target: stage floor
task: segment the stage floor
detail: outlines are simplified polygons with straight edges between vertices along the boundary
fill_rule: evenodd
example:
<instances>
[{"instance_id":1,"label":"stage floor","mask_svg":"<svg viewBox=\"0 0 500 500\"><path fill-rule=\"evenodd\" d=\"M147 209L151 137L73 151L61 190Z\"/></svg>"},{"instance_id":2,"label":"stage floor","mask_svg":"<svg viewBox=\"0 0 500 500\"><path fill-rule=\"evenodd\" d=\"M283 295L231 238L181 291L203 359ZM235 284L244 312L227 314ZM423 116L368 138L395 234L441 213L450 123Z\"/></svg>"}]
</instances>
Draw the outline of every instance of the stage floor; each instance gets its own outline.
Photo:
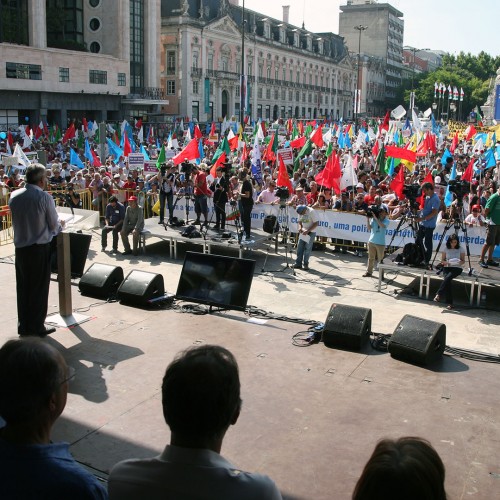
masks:
<instances>
[{"instance_id":1,"label":"stage floor","mask_svg":"<svg viewBox=\"0 0 500 500\"><path fill-rule=\"evenodd\" d=\"M500 365L447 357L428 369L399 361L368 346L362 353L324 347L322 343L303 348L292 345L292 336L306 327L302 325L273 319L261 324L236 311L200 316L176 309L141 309L81 296L73 286L73 310L88 316L88 321L70 329L60 328L46 340L59 348L75 371L66 409L54 428L53 439L70 441L74 456L104 476L117 461L131 457L146 457L158 454L170 437L161 412L161 381L165 368L179 350L202 343L222 344L234 353L240 365L243 405L240 421L228 431L221 453L241 469L266 473L276 481L285 498L307 500L348 499L363 467L379 438L418 435L431 440L446 465L446 489L451 499L470 497L487 500L497 497L500 474L498 451L500 439ZM413 286L414 279L395 274L379 293L376 279L363 277L367 258L313 251L310 271L291 272L281 254L270 254L265 271L255 273L248 304L284 316L324 321L333 302L372 308L374 333L392 333L404 314L412 314L447 324L447 345L498 355L500 351L499 312L462 306L449 313L437 304L395 292ZM166 291L175 294L184 251L197 246L181 245L177 261L169 257L168 244L160 241L149 243L146 254L133 257L100 252L100 232L94 232L86 268L96 262L123 266L125 275L134 268L164 275ZM0 247L0 286L4 308L4 327L0 333L0 343L15 336L16 322L14 251L12 245ZM50 312L57 313L58 297L57 283L51 282ZM263 267L265 250L250 253L257 260L256 271Z\"/></svg>"}]
</instances>

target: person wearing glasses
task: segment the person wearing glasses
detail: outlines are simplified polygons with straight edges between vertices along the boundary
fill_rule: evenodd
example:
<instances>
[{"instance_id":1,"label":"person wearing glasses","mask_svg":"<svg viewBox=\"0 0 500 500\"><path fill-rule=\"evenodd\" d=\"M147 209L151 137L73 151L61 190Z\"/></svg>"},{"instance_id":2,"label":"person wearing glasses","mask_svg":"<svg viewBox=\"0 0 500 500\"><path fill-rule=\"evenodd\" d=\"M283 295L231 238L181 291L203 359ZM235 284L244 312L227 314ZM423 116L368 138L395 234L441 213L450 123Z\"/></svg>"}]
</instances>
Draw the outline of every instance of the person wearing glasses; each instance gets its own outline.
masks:
<instances>
[{"instance_id":1,"label":"person wearing glasses","mask_svg":"<svg viewBox=\"0 0 500 500\"><path fill-rule=\"evenodd\" d=\"M50 438L53 426L62 413L66 405L69 381L72 377L69 369L63 357L54 347L40 339L31 337L7 341L0 349L0 414L6 425L0 429L0 469L1 497L5 499L23 499L27 500L43 498L60 499L108 499L107 491L94 476L82 468L69 453L69 443L53 443Z\"/></svg>"}]
</instances>

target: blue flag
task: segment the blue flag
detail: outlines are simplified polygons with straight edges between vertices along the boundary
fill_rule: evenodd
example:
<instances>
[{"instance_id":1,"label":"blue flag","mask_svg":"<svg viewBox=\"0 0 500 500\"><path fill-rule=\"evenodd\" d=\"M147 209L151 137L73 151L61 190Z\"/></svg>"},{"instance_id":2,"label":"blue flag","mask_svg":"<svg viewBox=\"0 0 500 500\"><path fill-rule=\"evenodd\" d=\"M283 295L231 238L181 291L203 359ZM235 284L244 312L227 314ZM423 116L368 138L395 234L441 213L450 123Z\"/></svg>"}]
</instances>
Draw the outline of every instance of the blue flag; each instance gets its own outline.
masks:
<instances>
[{"instance_id":1,"label":"blue flag","mask_svg":"<svg viewBox=\"0 0 500 500\"><path fill-rule=\"evenodd\" d=\"M391 178L392 177L394 176L395 164L395 160L392 156L391 159L388 174Z\"/></svg>"},{"instance_id":2,"label":"blue flag","mask_svg":"<svg viewBox=\"0 0 500 500\"><path fill-rule=\"evenodd\" d=\"M119 148L111 139L107 138L107 142L109 150L115 157L115 161L114 159L115 165L119 160L120 156L123 156L123 149Z\"/></svg>"},{"instance_id":3,"label":"blue flag","mask_svg":"<svg viewBox=\"0 0 500 500\"><path fill-rule=\"evenodd\" d=\"M93 156L91 152L89 143L87 139L85 139L85 150L84 155L89 161L92 166L94 165L94 160Z\"/></svg>"},{"instance_id":4,"label":"blue flag","mask_svg":"<svg viewBox=\"0 0 500 500\"><path fill-rule=\"evenodd\" d=\"M352 146L349 135L348 133L345 133L345 139L344 141L345 147L352 148Z\"/></svg>"},{"instance_id":5,"label":"blue flag","mask_svg":"<svg viewBox=\"0 0 500 500\"><path fill-rule=\"evenodd\" d=\"M485 162L485 169L490 168L496 166L496 159L494 153L493 148L489 148L486 153L484 158Z\"/></svg>"},{"instance_id":6,"label":"blue flag","mask_svg":"<svg viewBox=\"0 0 500 500\"><path fill-rule=\"evenodd\" d=\"M436 122L433 114L431 114L432 131L436 136L439 131L439 128Z\"/></svg>"},{"instance_id":7,"label":"blue flag","mask_svg":"<svg viewBox=\"0 0 500 500\"><path fill-rule=\"evenodd\" d=\"M452 206L451 205L453 201L453 194L450 190L449 186L449 182L448 184L446 192L444 199L444 202L446 206L447 207ZM456 164L454 163L449 177L449 181L455 180L457 173L456 168Z\"/></svg>"},{"instance_id":8,"label":"blue flag","mask_svg":"<svg viewBox=\"0 0 500 500\"><path fill-rule=\"evenodd\" d=\"M441 159L441 163L443 166L446 165L446 159L449 157L453 158L452 157L452 155L448 149L449 148L445 148L445 150L443 154Z\"/></svg>"},{"instance_id":9,"label":"blue flag","mask_svg":"<svg viewBox=\"0 0 500 500\"><path fill-rule=\"evenodd\" d=\"M202 160L205 156L205 152L203 148L203 141L199 139L198 144L199 154L199 158L196 159L196 163L199 164L200 164Z\"/></svg>"},{"instance_id":10,"label":"blue flag","mask_svg":"<svg viewBox=\"0 0 500 500\"><path fill-rule=\"evenodd\" d=\"M144 144L141 144L140 149L140 151L143 155L145 160L148 161L150 160L150 158L146 150L143 145Z\"/></svg>"},{"instance_id":11,"label":"blue flag","mask_svg":"<svg viewBox=\"0 0 500 500\"><path fill-rule=\"evenodd\" d=\"M70 164L76 166L81 169L85 168L84 167L84 165L80 159L78 155L73 149L74 148L70 148Z\"/></svg>"}]
</instances>

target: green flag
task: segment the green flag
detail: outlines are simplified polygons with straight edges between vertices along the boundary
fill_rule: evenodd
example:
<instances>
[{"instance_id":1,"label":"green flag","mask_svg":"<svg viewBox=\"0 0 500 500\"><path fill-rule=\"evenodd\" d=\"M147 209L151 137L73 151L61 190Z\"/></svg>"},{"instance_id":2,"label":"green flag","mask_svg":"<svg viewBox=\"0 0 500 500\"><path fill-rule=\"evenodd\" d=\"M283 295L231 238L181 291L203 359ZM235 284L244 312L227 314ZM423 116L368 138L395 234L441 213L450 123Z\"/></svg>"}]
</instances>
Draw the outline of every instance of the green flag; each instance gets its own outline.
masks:
<instances>
[{"instance_id":1,"label":"green flag","mask_svg":"<svg viewBox=\"0 0 500 500\"><path fill-rule=\"evenodd\" d=\"M78 134L78 138L77 145L79 149L84 149L84 138L83 131L79 131Z\"/></svg>"},{"instance_id":2,"label":"green flag","mask_svg":"<svg viewBox=\"0 0 500 500\"><path fill-rule=\"evenodd\" d=\"M381 174L385 174L386 172L386 166L385 149L383 145L382 144L379 151L376 159L376 163L378 168L378 170Z\"/></svg>"},{"instance_id":3,"label":"green flag","mask_svg":"<svg viewBox=\"0 0 500 500\"><path fill-rule=\"evenodd\" d=\"M59 127L57 127L55 135L55 142L57 142L61 140L62 138L61 132Z\"/></svg>"},{"instance_id":4,"label":"green flag","mask_svg":"<svg viewBox=\"0 0 500 500\"><path fill-rule=\"evenodd\" d=\"M162 163L165 163L166 159L165 147L163 143L161 149L161 150L157 160L156 165L157 169L160 169Z\"/></svg>"},{"instance_id":5,"label":"green flag","mask_svg":"<svg viewBox=\"0 0 500 500\"><path fill-rule=\"evenodd\" d=\"M327 158L329 157L333 150L333 145L331 141L328 146L325 154Z\"/></svg>"},{"instance_id":6,"label":"green flag","mask_svg":"<svg viewBox=\"0 0 500 500\"><path fill-rule=\"evenodd\" d=\"M226 158L227 160L231 152L227 138L228 137L224 137L224 139L220 143L217 149L214 154L213 158L212 159L212 164L216 162L216 161L221 155L224 151L226 154Z\"/></svg>"},{"instance_id":7,"label":"green flag","mask_svg":"<svg viewBox=\"0 0 500 500\"><path fill-rule=\"evenodd\" d=\"M313 148L313 144L311 140L308 138L302 149L301 149L296 158L294 161L294 172L298 170L300 163L300 159L307 155L311 153Z\"/></svg>"}]
</instances>

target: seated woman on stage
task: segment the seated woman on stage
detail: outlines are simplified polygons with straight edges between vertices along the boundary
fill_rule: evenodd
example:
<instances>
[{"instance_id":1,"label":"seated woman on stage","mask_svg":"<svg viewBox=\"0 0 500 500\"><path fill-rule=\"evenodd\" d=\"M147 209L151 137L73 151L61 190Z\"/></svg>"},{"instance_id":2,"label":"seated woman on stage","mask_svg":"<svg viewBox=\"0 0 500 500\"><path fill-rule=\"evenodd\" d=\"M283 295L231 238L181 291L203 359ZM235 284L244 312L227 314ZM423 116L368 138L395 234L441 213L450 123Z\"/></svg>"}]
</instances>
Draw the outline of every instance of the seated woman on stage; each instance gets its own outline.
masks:
<instances>
[{"instance_id":1,"label":"seated woman on stage","mask_svg":"<svg viewBox=\"0 0 500 500\"><path fill-rule=\"evenodd\" d=\"M452 285L452 281L455 277L459 276L462 272L465 261L465 252L460 247L458 236L456 233L450 235L446 243L445 251L442 252L442 256L441 265L444 266L443 271L444 279L434 299L435 302L441 302L443 298L445 299L449 310L453 309Z\"/></svg>"}]
</instances>

